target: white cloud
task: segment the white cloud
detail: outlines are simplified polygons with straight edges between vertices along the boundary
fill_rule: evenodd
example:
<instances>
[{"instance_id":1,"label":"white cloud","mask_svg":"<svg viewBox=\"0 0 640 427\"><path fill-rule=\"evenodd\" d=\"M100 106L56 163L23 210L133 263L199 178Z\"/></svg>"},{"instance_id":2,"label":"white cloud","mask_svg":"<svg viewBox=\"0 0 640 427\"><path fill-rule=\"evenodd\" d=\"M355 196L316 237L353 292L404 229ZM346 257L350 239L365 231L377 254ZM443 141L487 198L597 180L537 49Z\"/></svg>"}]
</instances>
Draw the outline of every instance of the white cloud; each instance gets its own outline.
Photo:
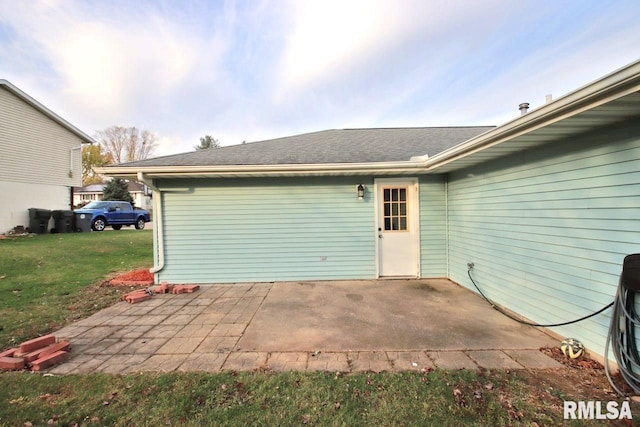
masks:
<instances>
[{"instance_id":1,"label":"white cloud","mask_svg":"<svg viewBox=\"0 0 640 427\"><path fill-rule=\"evenodd\" d=\"M538 106L549 91L556 97L635 59L640 38L635 19L638 7L631 3L594 4L589 9L580 2L557 3L442 0L256 0L249 3L221 2L171 2L114 0L109 2L33 1L0 0L0 68L8 79L88 133L113 125L135 126L153 131L161 137L157 155L192 150L199 137L209 133L226 145L325 129L344 127L497 124L518 114L516 105L524 100Z\"/></svg>"},{"instance_id":2,"label":"white cloud","mask_svg":"<svg viewBox=\"0 0 640 427\"><path fill-rule=\"evenodd\" d=\"M225 48L225 43L213 34L203 37L187 25L181 25L171 21L171 16L161 15L147 5L144 15L136 13L121 15L107 15L108 9L99 11L88 9L87 4L60 2L37 3L36 7L19 1L4 18L18 35L36 50L41 51L50 67L54 70L61 85L61 91L71 97L79 108L86 108L103 117L105 121L124 121L137 115L151 96L161 98L171 96L181 85L190 84L194 73L211 82L216 81L219 60ZM207 69L205 74L199 69Z\"/></svg>"}]
</instances>

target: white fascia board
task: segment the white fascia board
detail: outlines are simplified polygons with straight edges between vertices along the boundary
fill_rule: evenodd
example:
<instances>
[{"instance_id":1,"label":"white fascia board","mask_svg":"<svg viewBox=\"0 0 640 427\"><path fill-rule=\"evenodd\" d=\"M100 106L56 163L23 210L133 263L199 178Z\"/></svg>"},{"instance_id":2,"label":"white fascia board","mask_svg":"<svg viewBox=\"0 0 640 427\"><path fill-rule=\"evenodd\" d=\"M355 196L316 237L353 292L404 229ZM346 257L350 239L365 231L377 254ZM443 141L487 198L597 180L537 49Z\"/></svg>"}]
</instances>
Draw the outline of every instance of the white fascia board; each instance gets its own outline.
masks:
<instances>
[{"instance_id":1,"label":"white fascia board","mask_svg":"<svg viewBox=\"0 0 640 427\"><path fill-rule=\"evenodd\" d=\"M94 139L64 119L27 94L17 87L5 79L0 79L0 87L3 87L11 93L33 107L37 110L74 134L80 138L82 144L92 144L97 142Z\"/></svg>"},{"instance_id":2,"label":"white fascia board","mask_svg":"<svg viewBox=\"0 0 640 427\"><path fill-rule=\"evenodd\" d=\"M280 165L236 165L214 166L160 166L146 167L116 166L96 168L96 173L108 176L133 176L140 172L146 176L156 178L177 176L182 177L192 176L197 177L259 177L276 176L280 177L287 176L324 176L354 174L402 174L419 172L424 166L424 162L408 162L367 163L353 164L306 164L292 165L288 164Z\"/></svg>"}]
</instances>

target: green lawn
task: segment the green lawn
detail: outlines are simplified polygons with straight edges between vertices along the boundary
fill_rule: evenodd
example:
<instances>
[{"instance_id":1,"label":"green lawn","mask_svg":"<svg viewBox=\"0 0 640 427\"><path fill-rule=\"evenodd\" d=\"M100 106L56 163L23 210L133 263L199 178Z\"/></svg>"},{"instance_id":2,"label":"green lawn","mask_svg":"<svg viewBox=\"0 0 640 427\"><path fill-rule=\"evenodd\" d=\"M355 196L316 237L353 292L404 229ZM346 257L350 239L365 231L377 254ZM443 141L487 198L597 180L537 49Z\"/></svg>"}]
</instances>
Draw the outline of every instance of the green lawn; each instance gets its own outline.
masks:
<instances>
[{"instance_id":1,"label":"green lawn","mask_svg":"<svg viewBox=\"0 0 640 427\"><path fill-rule=\"evenodd\" d=\"M254 372L190 373L109 375L105 374L59 376L8 372L0 373L0 426L81 425L151 426L176 424L188 426L217 425L241 426L245 425L286 426L430 425L441 426L479 425L483 426L518 425L544 426L562 424L562 400L611 400L616 398L607 389L608 385L601 370L567 368L560 372L474 371L444 371L438 369L422 373L360 373L356 374L293 372L289 373ZM0 240L0 350L30 338L49 332L75 319L82 318L118 300L121 290L99 284L117 273L152 265L152 233L148 231L110 232L49 235ZM601 425L597 422L575 421L565 425ZM607 425L631 425L606 421ZM634 417L640 417L634 404Z\"/></svg>"},{"instance_id":2,"label":"green lawn","mask_svg":"<svg viewBox=\"0 0 640 427\"><path fill-rule=\"evenodd\" d=\"M74 319L85 317L113 303L119 298L118 289L99 287L100 282L116 273L140 267L151 267L153 263L152 231L123 230L103 232L60 234L51 234L0 240L0 349L4 348L45 333Z\"/></svg>"},{"instance_id":3,"label":"green lawn","mask_svg":"<svg viewBox=\"0 0 640 427\"><path fill-rule=\"evenodd\" d=\"M332 373L225 373L215 374L193 373L152 374L117 376L98 374L81 376L51 377L23 374L4 374L0 380L5 386L0 389L0 401L8 403L0 408L0 424L19 425L29 421L35 425L46 425L49 420L58 421L59 425L75 425L144 426L174 425L195 426L229 425L292 426L296 425L331 426L454 426L469 425L495 426L516 424L527 414L525 421L537 420L539 425L555 425L560 422L556 414L545 414L528 402L525 384L512 373L498 372L489 377L466 371L446 371L436 370L427 374L411 373L356 374L344 375Z\"/></svg>"}]
</instances>

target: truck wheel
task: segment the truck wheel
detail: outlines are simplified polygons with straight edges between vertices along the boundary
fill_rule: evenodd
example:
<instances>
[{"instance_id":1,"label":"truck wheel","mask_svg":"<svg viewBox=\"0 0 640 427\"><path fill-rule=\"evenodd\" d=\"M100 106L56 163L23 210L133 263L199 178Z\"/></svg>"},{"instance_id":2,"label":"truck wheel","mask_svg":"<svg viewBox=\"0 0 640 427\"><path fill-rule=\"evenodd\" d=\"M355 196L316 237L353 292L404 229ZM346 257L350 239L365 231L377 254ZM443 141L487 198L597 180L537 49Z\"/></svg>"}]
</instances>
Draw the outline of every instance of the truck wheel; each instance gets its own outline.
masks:
<instances>
[{"instance_id":1,"label":"truck wheel","mask_svg":"<svg viewBox=\"0 0 640 427\"><path fill-rule=\"evenodd\" d=\"M139 230L140 230L144 229L145 225L145 223L144 218L140 217L141 218L138 218L135 224L135 228Z\"/></svg>"},{"instance_id":2,"label":"truck wheel","mask_svg":"<svg viewBox=\"0 0 640 427\"><path fill-rule=\"evenodd\" d=\"M95 219L92 225L92 229L95 231L103 231L106 227L106 221L102 218L98 218L96 219Z\"/></svg>"},{"instance_id":3,"label":"truck wheel","mask_svg":"<svg viewBox=\"0 0 640 427\"><path fill-rule=\"evenodd\" d=\"M121 230L122 226L123 225L112 225L113 230Z\"/></svg>"}]
</instances>

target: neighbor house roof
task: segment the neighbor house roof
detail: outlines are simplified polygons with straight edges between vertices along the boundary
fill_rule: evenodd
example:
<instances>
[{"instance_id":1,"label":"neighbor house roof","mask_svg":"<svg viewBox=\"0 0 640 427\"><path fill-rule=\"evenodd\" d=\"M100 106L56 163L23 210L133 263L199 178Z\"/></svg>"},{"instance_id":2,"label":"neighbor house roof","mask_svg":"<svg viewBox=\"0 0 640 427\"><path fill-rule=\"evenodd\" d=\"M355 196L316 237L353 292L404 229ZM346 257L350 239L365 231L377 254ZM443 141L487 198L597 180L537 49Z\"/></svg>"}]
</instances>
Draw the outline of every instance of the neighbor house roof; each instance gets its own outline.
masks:
<instances>
[{"instance_id":1,"label":"neighbor house roof","mask_svg":"<svg viewBox=\"0 0 640 427\"><path fill-rule=\"evenodd\" d=\"M78 194L79 193L99 193L103 192L104 188L106 185L104 182L99 184L91 184L86 186L80 187L74 187L74 193ZM129 181L128 184L128 192L142 192L144 189L143 185L137 182Z\"/></svg>"},{"instance_id":2,"label":"neighbor house roof","mask_svg":"<svg viewBox=\"0 0 640 427\"><path fill-rule=\"evenodd\" d=\"M402 128L398 129L352 129L324 131L236 146L205 150L97 169L99 173L147 182L148 178L195 177L246 177L336 175L409 175L419 173L446 173L505 156L523 150L530 149L625 120L637 120L640 116L640 61L636 61L570 93L497 127Z\"/></svg>"},{"instance_id":3,"label":"neighbor house roof","mask_svg":"<svg viewBox=\"0 0 640 427\"><path fill-rule=\"evenodd\" d=\"M416 156L434 155L491 129L486 127L439 127L417 128L385 128L328 130L244 144L195 151L152 159L122 164L121 167L183 166L246 165L325 164L364 163L406 161Z\"/></svg>"},{"instance_id":4,"label":"neighbor house roof","mask_svg":"<svg viewBox=\"0 0 640 427\"><path fill-rule=\"evenodd\" d=\"M91 137L49 109L39 102L5 79L0 79L0 87L8 91L22 100L72 133L81 139L81 143L95 143L96 141Z\"/></svg>"}]
</instances>

